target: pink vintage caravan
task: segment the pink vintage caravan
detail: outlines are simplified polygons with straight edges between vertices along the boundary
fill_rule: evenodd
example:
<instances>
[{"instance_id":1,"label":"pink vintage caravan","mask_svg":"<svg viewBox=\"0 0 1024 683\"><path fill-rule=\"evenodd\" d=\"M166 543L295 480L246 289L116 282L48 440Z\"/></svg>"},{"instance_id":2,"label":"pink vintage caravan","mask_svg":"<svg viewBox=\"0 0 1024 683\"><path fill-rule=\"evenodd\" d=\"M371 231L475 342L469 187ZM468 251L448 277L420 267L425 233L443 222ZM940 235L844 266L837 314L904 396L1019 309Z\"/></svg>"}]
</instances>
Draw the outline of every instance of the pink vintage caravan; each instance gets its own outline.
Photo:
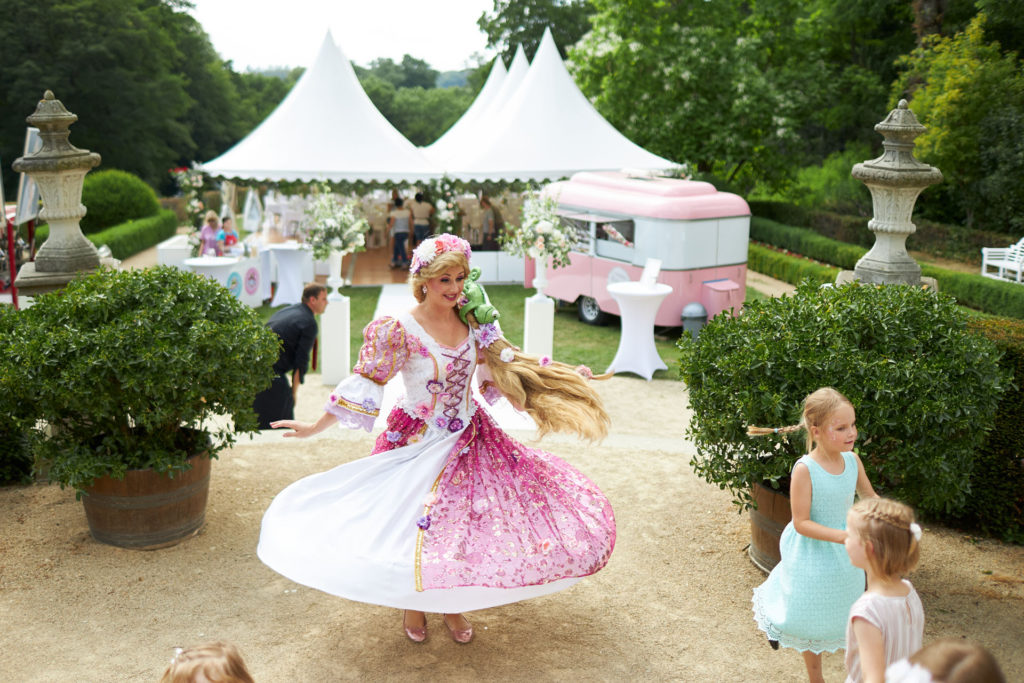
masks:
<instances>
[{"instance_id":1,"label":"pink vintage caravan","mask_svg":"<svg viewBox=\"0 0 1024 683\"><path fill-rule=\"evenodd\" d=\"M746 202L737 195L717 191L710 183L677 179L634 177L618 172L578 172L570 180L548 184L543 194L556 198L564 221L575 227L580 238L571 256L571 266L548 270L548 284L543 293L558 299L577 303L582 320L598 324L609 314L620 314L618 305L605 288L611 281L638 280L649 257L661 260L661 269L657 281L671 286L673 291L660 306L654 324L658 326L680 326L683 307L692 302L701 302L710 317L728 309L740 310L745 297L750 211Z\"/></svg>"}]
</instances>

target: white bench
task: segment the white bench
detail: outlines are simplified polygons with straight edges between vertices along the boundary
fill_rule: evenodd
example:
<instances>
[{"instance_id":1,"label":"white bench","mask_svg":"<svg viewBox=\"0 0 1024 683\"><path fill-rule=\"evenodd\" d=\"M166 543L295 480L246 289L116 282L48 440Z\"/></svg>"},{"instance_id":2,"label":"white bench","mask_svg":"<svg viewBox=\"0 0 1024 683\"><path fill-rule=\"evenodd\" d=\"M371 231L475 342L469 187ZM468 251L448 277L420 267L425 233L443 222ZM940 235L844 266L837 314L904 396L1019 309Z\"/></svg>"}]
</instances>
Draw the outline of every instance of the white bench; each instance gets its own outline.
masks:
<instances>
[{"instance_id":1,"label":"white bench","mask_svg":"<svg viewBox=\"0 0 1024 683\"><path fill-rule=\"evenodd\" d=\"M1021 284L1024 271L1024 237L1015 244L1006 248L994 248L982 247L982 254L983 258L981 274L986 277L1014 281ZM989 272L989 267L996 268L995 272Z\"/></svg>"}]
</instances>

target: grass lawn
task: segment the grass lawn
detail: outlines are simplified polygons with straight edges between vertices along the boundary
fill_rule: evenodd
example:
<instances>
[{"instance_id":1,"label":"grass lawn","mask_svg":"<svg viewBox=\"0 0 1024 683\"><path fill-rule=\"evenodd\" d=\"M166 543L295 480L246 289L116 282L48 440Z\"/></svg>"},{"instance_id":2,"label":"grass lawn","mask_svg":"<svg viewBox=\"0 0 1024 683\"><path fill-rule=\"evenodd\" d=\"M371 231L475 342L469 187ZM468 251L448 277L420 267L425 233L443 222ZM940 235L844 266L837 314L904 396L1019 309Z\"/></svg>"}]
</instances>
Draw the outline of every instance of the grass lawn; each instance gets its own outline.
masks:
<instances>
[{"instance_id":1,"label":"grass lawn","mask_svg":"<svg viewBox=\"0 0 1024 683\"><path fill-rule=\"evenodd\" d=\"M608 325L600 326L589 325L578 320L575 305L556 302L554 329L554 358L571 365L586 364L596 373L604 372L613 359L618 346L621 329L619 318L614 316ZM524 301L535 292L518 285L490 285L485 288L492 303L501 313L500 324L508 340L519 347L523 345ZM380 287L344 287L342 293L350 298L351 329L350 334L350 352L354 363L362 340L362 329L371 321L380 291ZM676 344L682 332L682 327L660 328L655 328L655 345L668 370L657 370L652 378L678 380L678 353ZM256 310L263 321L268 320L275 310L265 304ZM747 300L764 299L766 295L747 287Z\"/></svg>"}]
</instances>

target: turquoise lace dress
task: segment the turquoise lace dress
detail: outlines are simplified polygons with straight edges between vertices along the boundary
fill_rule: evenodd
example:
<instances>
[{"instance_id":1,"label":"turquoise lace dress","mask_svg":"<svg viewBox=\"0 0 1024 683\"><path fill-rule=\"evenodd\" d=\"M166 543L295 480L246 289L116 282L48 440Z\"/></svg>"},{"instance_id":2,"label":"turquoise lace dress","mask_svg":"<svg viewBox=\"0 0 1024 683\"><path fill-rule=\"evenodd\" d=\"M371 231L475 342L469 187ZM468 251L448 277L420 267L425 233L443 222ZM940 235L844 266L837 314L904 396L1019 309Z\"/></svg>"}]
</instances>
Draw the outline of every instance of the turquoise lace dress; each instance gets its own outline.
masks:
<instances>
[{"instance_id":1,"label":"turquoise lace dress","mask_svg":"<svg viewBox=\"0 0 1024 683\"><path fill-rule=\"evenodd\" d=\"M754 590L752 601L755 621L771 640L799 651L832 652L845 647L845 630L850 608L865 590L865 573L850 563L844 545L810 538L799 534L790 522L783 531L780 542L781 562L774 568L766 581ZM839 475L830 474L806 454L798 462L806 465L810 473L812 488L810 519L822 525L845 530L847 512L853 503L858 475L857 459L853 453L843 453L845 470Z\"/></svg>"}]
</instances>

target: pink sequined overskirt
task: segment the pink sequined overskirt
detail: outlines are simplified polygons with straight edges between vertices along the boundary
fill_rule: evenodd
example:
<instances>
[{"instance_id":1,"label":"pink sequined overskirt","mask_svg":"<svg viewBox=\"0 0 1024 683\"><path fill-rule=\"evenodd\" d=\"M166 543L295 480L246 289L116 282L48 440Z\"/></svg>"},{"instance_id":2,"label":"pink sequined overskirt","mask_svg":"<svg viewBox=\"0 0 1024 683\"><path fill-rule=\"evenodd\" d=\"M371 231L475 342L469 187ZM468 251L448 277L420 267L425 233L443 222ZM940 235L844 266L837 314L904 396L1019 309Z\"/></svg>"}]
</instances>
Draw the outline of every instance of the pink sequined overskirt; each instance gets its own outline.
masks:
<instances>
[{"instance_id":1,"label":"pink sequined overskirt","mask_svg":"<svg viewBox=\"0 0 1024 683\"><path fill-rule=\"evenodd\" d=\"M389 416L387 428L378 438L373 455L298 481L276 497L264 517L258 556L270 567L296 581L350 599L408 609L431 611L468 611L560 591L607 564L615 543L615 523L610 503L594 483L564 461L543 450L527 447L508 436L482 408L478 408L462 431L427 430L423 422L396 408Z\"/></svg>"}]
</instances>

